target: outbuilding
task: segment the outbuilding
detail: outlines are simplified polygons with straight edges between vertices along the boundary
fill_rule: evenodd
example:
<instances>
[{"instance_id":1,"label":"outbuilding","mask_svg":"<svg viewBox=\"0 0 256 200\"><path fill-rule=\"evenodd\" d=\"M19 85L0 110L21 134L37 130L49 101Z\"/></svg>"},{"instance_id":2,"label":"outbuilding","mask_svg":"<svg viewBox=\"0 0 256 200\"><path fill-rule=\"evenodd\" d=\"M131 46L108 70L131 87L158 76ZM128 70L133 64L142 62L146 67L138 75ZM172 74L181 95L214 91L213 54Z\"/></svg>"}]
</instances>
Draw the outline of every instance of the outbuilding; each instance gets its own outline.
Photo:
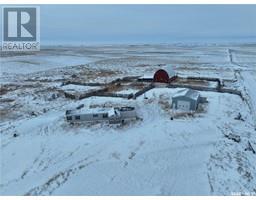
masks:
<instances>
[{"instance_id":1,"label":"outbuilding","mask_svg":"<svg viewBox=\"0 0 256 200\"><path fill-rule=\"evenodd\" d=\"M172 109L180 110L185 111L195 111L197 108L200 101L200 94L198 91L190 89L183 89L175 94L172 98Z\"/></svg>"},{"instance_id":2,"label":"outbuilding","mask_svg":"<svg viewBox=\"0 0 256 200\"><path fill-rule=\"evenodd\" d=\"M137 116L136 111L134 107L116 107L112 108L102 108L96 109L98 108L92 109L86 109L86 108L71 110L67 110L66 113L66 120L70 122L102 122L106 121L110 123L122 123L126 121L133 120L137 119Z\"/></svg>"},{"instance_id":3,"label":"outbuilding","mask_svg":"<svg viewBox=\"0 0 256 200\"><path fill-rule=\"evenodd\" d=\"M176 74L171 65L167 65L167 66L161 69L158 69L154 74L153 80L154 82L163 83L168 83L173 80L177 77Z\"/></svg>"}]
</instances>

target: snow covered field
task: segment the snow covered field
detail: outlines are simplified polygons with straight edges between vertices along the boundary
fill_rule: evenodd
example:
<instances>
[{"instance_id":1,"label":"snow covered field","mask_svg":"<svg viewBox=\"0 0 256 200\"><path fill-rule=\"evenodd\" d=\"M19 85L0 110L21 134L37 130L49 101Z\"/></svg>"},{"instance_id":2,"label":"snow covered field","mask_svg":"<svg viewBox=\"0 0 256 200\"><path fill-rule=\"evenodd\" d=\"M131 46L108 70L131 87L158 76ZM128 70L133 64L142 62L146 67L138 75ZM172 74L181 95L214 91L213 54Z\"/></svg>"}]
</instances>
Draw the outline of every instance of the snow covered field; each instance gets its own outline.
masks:
<instances>
[{"instance_id":1,"label":"snow covered field","mask_svg":"<svg viewBox=\"0 0 256 200\"><path fill-rule=\"evenodd\" d=\"M99 47L79 47L73 49L52 47L44 50L37 55L1 57L1 113L0 194L5 195L228 195L237 194L256 195L256 155L251 151L245 151L249 142L256 151L256 78L255 57L251 55L256 52L256 45L175 46L171 45L118 45ZM136 99L129 100L110 97L92 97L81 100L68 99L59 91L62 82L72 79L88 82L108 82L119 77L149 74L158 69L158 65L172 63L180 76L218 77L229 87L241 90L244 98L232 94L212 92L200 92L203 97L207 97L208 101L193 115L175 117L172 121L171 97L182 88L155 88ZM87 108L105 106L135 106L141 120L120 126L103 124L83 125L70 125L65 120L65 110L76 107L82 104ZM65 90L85 91L95 87L66 85ZM226 137L230 133L240 136L241 141L238 143ZM125 94L134 92L134 88L116 92ZM232 53L234 63L230 60L229 49L237 50ZM240 112L243 120L235 120ZM57 52L50 57L47 52ZM30 63L34 60L41 64Z\"/></svg>"}]
</instances>

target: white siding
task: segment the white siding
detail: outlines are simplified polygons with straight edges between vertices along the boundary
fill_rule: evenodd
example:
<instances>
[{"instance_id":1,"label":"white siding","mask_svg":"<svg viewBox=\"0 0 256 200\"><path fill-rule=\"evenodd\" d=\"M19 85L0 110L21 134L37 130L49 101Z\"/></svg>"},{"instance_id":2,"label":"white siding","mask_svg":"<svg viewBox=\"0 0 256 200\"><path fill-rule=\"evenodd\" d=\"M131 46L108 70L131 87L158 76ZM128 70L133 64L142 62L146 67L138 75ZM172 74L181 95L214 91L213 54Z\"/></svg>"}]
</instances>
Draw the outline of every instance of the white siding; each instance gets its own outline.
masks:
<instances>
[{"instance_id":1,"label":"white siding","mask_svg":"<svg viewBox=\"0 0 256 200\"><path fill-rule=\"evenodd\" d=\"M191 102L187 101L178 100L177 103L177 109L180 110L189 111L190 109L190 103Z\"/></svg>"}]
</instances>

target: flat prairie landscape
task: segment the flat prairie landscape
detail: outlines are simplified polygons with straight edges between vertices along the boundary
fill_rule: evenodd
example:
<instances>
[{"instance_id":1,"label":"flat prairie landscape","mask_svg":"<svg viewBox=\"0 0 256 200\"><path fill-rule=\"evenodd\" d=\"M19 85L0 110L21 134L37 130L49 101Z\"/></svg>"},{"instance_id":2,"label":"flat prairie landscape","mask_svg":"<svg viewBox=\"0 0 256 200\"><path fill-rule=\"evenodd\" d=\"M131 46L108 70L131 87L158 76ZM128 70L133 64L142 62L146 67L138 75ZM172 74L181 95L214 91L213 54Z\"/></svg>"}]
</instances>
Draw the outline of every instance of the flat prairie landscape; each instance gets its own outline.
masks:
<instances>
[{"instance_id":1,"label":"flat prairie landscape","mask_svg":"<svg viewBox=\"0 0 256 200\"><path fill-rule=\"evenodd\" d=\"M256 44L207 44L196 45L176 44L168 45L153 45L51 46L43 46L39 52L15 53L1 52L0 63L1 68L0 111L1 146L0 157L0 195L7 195L243 195L256 195L256 151ZM180 78L193 77L217 78L225 88L239 91L241 95L212 91L198 91L208 100L193 114L174 117L171 107L172 96L183 88L156 87L135 99L103 96L95 96L79 99L67 98L66 92L74 94L101 88L113 81L127 77L141 77L150 76L167 63L171 65ZM100 123L90 124L69 124L65 118L66 110L73 109L83 104L85 108L100 107L131 106L135 107L140 120L119 126ZM140 88L126 86L114 92L118 94L127 94L135 92ZM63 84L71 81L83 83L88 85Z\"/></svg>"}]
</instances>

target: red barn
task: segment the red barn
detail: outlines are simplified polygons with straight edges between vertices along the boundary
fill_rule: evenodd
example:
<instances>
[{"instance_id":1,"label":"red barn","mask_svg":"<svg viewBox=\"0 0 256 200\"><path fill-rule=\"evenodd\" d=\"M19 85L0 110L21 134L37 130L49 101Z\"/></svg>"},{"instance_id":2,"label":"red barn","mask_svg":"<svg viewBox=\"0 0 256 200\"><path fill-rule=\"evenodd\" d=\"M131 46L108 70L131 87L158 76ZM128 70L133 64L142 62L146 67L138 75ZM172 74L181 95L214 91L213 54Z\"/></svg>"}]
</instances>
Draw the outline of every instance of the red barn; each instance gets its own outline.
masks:
<instances>
[{"instance_id":1,"label":"red barn","mask_svg":"<svg viewBox=\"0 0 256 200\"><path fill-rule=\"evenodd\" d=\"M166 68L160 69L155 72L153 80L155 81L153 82L167 83L171 82L170 81L175 79L176 78L176 74L172 68L172 67L168 65Z\"/></svg>"}]
</instances>

